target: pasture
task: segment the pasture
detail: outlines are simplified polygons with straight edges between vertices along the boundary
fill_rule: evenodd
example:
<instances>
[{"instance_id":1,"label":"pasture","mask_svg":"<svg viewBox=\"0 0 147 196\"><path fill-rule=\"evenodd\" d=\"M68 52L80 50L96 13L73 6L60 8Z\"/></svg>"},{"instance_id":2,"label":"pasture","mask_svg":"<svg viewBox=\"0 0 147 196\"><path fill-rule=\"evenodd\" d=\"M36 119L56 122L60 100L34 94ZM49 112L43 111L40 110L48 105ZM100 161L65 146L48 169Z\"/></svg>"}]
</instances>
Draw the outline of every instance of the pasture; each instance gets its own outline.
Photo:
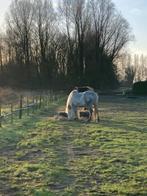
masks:
<instances>
[{"instance_id":1,"label":"pasture","mask_svg":"<svg viewBox=\"0 0 147 196\"><path fill-rule=\"evenodd\" d=\"M0 129L0 195L18 195L51 196L57 195L72 196L98 195L99 196L121 196L125 195L130 196L143 196L147 195L147 109L147 98L130 99L120 96L100 96L100 100L99 104L100 110L100 123L92 122L88 123L77 121L56 121L48 110L37 111L35 115L25 117L20 121L16 120L13 125L7 125ZM53 112L63 109L65 102L65 97L51 104L49 110Z\"/></svg>"}]
</instances>

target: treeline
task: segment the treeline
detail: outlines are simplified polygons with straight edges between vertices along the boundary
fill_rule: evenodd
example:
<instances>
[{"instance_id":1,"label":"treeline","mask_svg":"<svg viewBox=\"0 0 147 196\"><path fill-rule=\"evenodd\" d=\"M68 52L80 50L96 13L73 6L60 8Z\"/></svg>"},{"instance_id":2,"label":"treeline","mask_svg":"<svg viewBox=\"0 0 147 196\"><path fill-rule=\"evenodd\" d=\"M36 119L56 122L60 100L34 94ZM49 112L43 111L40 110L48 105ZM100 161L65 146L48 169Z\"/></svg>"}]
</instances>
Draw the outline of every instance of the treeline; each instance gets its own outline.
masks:
<instances>
[{"instance_id":1,"label":"treeline","mask_svg":"<svg viewBox=\"0 0 147 196\"><path fill-rule=\"evenodd\" d=\"M0 77L0 81L1 85L9 85L43 87L65 88L74 85L91 85L96 88L111 87L118 84L118 76L116 67L114 63L120 52L130 40L130 29L127 22L115 8L115 6L111 0L61 0L55 3L50 0L13 0L6 16L6 26L5 33L2 33L0 45L0 64L1 68Z\"/></svg>"},{"instance_id":2,"label":"treeline","mask_svg":"<svg viewBox=\"0 0 147 196\"><path fill-rule=\"evenodd\" d=\"M123 53L119 58L119 62L117 63L119 68L119 79L123 85L132 86L133 83L139 81L143 81L147 80L147 56L146 56L142 54L140 55L136 54L132 55L127 53Z\"/></svg>"}]
</instances>

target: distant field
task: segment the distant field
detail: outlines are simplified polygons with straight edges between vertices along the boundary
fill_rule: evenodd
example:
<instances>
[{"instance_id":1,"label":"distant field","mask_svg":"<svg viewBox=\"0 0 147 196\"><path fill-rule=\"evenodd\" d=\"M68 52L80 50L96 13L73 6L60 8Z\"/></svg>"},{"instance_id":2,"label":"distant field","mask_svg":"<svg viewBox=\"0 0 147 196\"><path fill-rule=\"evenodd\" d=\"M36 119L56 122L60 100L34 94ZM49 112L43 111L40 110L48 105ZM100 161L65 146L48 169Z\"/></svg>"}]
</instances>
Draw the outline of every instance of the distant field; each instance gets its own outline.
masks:
<instances>
[{"instance_id":1,"label":"distant field","mask_svg":"<svg viewBox=\"0 0 147 196\"><path fill-rule=\"evenodd\" d=\"M50 110L46 110L38 112L34 115L24 118L20 121L15 121L14 125L7 125L0 130L0 195L20 195L51 196L57 195L74 196L78 195L83 196L87 195L94 196L119 196L123 195L132 196L147 196L147 104L147 98L130 99L119 96L100 96L100 123L91 122L87 123L75 121L71 122L65 121L56 121L53 117L49 115L50 111L54 111L61 109L65 103L65 99L60 100L50 106Z\"/></svg>"}]
</instances>

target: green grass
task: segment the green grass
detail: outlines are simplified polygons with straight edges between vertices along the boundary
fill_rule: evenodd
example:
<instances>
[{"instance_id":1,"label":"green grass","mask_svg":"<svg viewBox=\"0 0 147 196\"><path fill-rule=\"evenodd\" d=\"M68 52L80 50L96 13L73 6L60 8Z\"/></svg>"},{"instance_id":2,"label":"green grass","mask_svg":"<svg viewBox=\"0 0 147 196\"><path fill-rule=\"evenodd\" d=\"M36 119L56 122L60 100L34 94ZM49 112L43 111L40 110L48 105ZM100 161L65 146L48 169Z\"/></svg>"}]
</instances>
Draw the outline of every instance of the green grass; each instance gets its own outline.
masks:
<instances>
[{"instance_id":1,"label":"green grass","mask_svg":"<svg viewBox=\"0 0 147 196\"><path fill-rule=\"evenodd\" d=\"M123 195L132 196L143 196L147 195L147 130L146 126L147 122L146 112L147 104L147 100L143 99L129 99L121 97L106 97L100 97L100 115L101 119L100 123L91 122L87 123L76 121L58 121L48 115L48 111L41 111L32 116L23 118L21 121L16 121L13 126L9 125L3 127L0 131L0 195L21 195L50 196L58 195L71 196L78 195L83 196L88 195L114 195L119 196ZM50 106L50 110L54 111L64 105L66 100L62 100L57 103Z\"/></svg>"}]
</instances>

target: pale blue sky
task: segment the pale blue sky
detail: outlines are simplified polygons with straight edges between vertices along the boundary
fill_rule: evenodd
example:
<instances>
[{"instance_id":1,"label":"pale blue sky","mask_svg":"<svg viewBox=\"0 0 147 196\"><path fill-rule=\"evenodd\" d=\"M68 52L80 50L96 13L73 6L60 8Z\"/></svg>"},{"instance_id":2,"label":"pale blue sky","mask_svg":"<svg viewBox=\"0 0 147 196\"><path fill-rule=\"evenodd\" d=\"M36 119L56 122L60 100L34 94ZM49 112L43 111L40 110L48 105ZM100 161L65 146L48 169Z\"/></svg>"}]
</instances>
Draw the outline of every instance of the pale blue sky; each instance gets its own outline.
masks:
<instances>
[{"instance_id":1,"label":"pale blue sky","mask_svg":"<svg viewBox=\"0 0 147 196\"><path fill-rule=\"evenodd\" d=\"M0 0L0 24L1 28L0 29L1 29L3 25L2 25L4 20L5 14L6 10L7 11L12 0Z\"/></svg>"},{"instance_id":2,"label":"pale blue sky","mask_svg":"<svg viewBox=\"0 0 147 196\"><path fill-rule=\"evenodd\" d=\"M129 45L129 48L131 48L131 51L137 53L143 53L147 55L147 0L113 0L114 4L115 3L117 10L119 10L129 23L132 29L132 33L133 33L135 37L135 41Z\"/></svg>"},{"instance_id":3,"label":"pale blue sky","mask_svg":"<svg viewBox=\"0 0 147 196\"><path fill-rule=\"evenodd\" d=\"M138 53L142 53L147 54L147 0L112 0L116 6L117 10L121 12L122 14L126 19L129 23L132 29L132 32L135 36L135 40L133 43L129 44L130 51L133 52ZM10 4L12 0L0 0L0 23L1 25L0 29L4 28L3 27L4 19L5 12L7 11ZM53 0L54 3L55 0Z\"/></svg>"}]
</instances>

